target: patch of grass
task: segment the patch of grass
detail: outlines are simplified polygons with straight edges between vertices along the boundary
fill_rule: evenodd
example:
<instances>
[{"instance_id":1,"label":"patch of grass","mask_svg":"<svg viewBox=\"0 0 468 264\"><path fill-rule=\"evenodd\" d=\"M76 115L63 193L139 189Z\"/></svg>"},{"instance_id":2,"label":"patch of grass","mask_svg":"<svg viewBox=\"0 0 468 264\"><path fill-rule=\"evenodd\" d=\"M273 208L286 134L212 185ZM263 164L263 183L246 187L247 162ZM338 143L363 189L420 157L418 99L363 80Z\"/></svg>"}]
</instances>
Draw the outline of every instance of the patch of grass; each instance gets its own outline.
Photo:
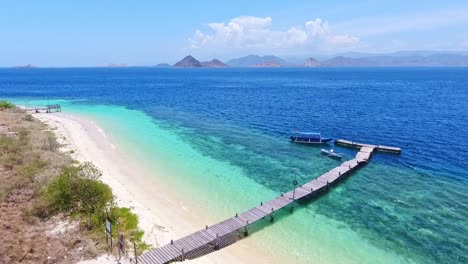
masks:
<instances>
[{"instance_id":1,"label":"patch of grass","mask_svg":"<svg viewBox=\"0 0 468 264\"><path fill-rule=\"evenodd\" d=\"M22 164L23 160L23 155L22 151L24 147L20 142L20 140L14 138L1 135L0 138L0 160L4 167L8 169L12 169L16 166Z\"/></svg>"},{"instance_id":2,"label":"patch of grass","mask_svg":"<svg viewBox=\"0 0 468 264\"><path fill-rule=\"evenodd\" d=\"M11 186L3 184L3 185L0 186L0 202L4 200L3 199L7 196L11 189Z\"/></svg>"},{"instance_id":3,"label":"patch of grass","mask_svg":"<svg viewBox=\"0 0 468 264\"><path fill-rule=\"evenodd\" d=\"M21 151L22 147L18 139L11 137L6 136L4 135L0 135L0 152L1 154L12 153L17 153Z\"/></svg>"},{"instance_id":4,"label":"patch of grass","mask_svg":"<svg viewBox=\"0 0 468 264\"><path fill-rule=\"evenodd\" d=\"M32 161L22 166L17 169L18 173L25 178L31 179L31 178L48 165L48 162L40 159L38 158L37 158Z\"/></svg>"}]
</instances>

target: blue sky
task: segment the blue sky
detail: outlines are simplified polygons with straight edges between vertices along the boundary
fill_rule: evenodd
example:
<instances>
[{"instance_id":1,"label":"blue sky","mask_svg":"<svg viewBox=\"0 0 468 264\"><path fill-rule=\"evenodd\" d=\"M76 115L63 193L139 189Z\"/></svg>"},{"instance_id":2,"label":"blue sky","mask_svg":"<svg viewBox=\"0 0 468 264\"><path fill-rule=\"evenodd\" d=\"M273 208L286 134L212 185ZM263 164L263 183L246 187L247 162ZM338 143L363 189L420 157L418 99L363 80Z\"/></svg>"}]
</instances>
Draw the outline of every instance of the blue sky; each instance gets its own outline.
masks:
<instances>
[{"instance_id":1,"label":"blue sky","mask_svg":"<svg viewBox=\"0 0 468 264\"><path fill-rule=\"evenodd\" d=\"M348 51L369 52L389 52L401 50L446 50L451 51L468 50L468 1L319 1L266 1L262 0L210 1L88 1L84 0L78 1L0 1L0 66L9 66L31 64L42 66L95 66L113 63L124 63L130 65L152 65L162 62L172 63L189 53L204 61L215 56L223 60L249 54L274 54L284 56L321 56Z\"/></svg>"}]
</instances>

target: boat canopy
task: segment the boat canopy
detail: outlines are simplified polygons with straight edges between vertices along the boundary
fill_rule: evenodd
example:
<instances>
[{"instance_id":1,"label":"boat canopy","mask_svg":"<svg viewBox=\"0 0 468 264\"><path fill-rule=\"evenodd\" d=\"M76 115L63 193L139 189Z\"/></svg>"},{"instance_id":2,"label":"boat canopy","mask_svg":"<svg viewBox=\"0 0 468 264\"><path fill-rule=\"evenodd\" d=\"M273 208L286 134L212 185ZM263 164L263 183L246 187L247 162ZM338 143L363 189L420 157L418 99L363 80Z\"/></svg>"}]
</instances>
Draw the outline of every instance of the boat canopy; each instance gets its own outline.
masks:
<instances>
[{"instance_id":1,"label":"boat canopy","mask_svg":"<svg viewBox=\"0 0 468 264\"><path fill-rule=\"evenodd\" d=\"M321 138L321 133L309 132L296 132L291 135L294 137L311 138Z\"/></svg>"}]
</instances>

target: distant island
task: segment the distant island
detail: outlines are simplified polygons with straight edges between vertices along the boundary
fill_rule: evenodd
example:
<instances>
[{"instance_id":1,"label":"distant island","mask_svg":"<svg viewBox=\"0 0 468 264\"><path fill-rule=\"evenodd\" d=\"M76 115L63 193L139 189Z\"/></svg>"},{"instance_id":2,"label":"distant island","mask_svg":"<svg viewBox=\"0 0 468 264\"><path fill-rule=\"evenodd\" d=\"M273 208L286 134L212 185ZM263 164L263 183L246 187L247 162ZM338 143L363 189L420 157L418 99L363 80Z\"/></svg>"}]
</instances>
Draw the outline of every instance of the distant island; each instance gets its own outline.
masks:
<instances>
[{"instance_id":1,"label":"distant island","mask_svg":"<svg viewBox=\"0 0 468 264\"><path fill-rule=\"evenodd\" d=\"M27 65L20 65L13 67L16 68L37 68L39 67L29 64L25 64Z\"/></svg>"},{"instance_id":2,"label":"distant island","mask_svg":"<svg viewBox=\"0 0 468 264\"><path fill-rule=\"evenodd\" d=\"M202 62L189 55L173 65L173 67L182 68L213 68L236 67L270 68L285 67L468 67L468 54L462 53L461 54L446 52L435 52L419 51L409 52L398 52L386 54L376 54L354 53L339 54L330 58L319 60L313 57L305 58L302 63L297 60L293 62L274 55L267 55L263 56L257 55L250 55L238 58L231 59L224 63L218 59L214 59L210 61Z\"/></svg>"},{"instance_id":3,"label":"distant island","mask_svg":"<svg viewBox=\"0 0 468 264\"><path fill-rule=\"evenodd\" d=\"M204 67L211 68L220 68L227 67L227 65L217 59L212 59L211 61L201 62L190 55L188 55L174 65L173 67L180 68L200 68Z\"/></svg>"},{"instance_id":4,"label":"distant island","mask_svg":"<svg viewBox=\"0 0 468 264\"><path fill-rule=\"evenodd\" d=\"M198 68L202 67L202 63L190 55L188 55L178 62L173 65L173 67L180 68Z\"/></svg>"},{"instance_id":5,"label":"distant island","mask_svg":"<svg viewBox=\"0 0 468 264\"><path fill-rule=\"evenodd\" d=\"M164 68L168 68L172 66L171 65L167 63L160 63L155 66L157 67Z\"/></svg>"},{"instance_id":6,"label":"distant island","mask_svg":"<svg viewBox=\"0 0 468 264\"><path fill-rule=\"evenodd\" d=\"M303 65L305 67L317 67L322 66L321 62L320 62L316 59L312 57L311 57L307 59L306 59Z\"/></svg>"}]
</instances>

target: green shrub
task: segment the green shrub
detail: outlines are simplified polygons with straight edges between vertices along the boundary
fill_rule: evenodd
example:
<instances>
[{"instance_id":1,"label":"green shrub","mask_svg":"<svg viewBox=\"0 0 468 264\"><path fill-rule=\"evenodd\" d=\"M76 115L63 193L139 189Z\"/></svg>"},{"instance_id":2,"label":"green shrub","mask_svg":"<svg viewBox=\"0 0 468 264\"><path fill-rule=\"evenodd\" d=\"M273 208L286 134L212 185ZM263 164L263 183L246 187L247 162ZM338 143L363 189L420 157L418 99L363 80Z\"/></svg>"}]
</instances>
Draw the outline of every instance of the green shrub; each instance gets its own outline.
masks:
<instances>
[{"instance_id":1,"label":"green shrub","mask_svg":"<svg viewBox=\"0 0 468 264\"><path fill-rule=\"evenodd\" d=\"M11 103L7 101L0 101L0 109L7 109L14 108L14 105Z\"/></svg>"},{"instance_id":2,"label":"green shrub","mask_svg":"<svg viewBox=\"0 0 468 264\"><path fill-rule=\"evenodd\" d=\"M140 253L150 248L150 246L143 242L142 239L144 232L138 228L138 216L131 212L130 208L120 207L114 207L110 209L110 213L109 213L111 224L112 222L115 226L118 220L119 224L118 225L120 234L124 234L125 237L131 241L135 242L137 246L137 249ZM117 234L113 232L113 236L117 238Z\"/></svg>"},{"instance_id":3,"label":"green shrub","mask_svg":"<svg viewBox=\"0 0 468 264\"><path fill-rule=\"evenodd\" d=\"M101 174L99 170L93 165L89 163L86 163L76 167L72 166L62 168L61 174L50 183L47 188L46 193L47 198L55 210L74 213L91 214L104 212L105 207L113 203L113 196L110 187L100 181L99 178Z\"/></svg>"},{"instance_id":4,"label":"green shrub","mask_svg":"<svg viewBox=\"0 0 468 264\"><path fill-rule=\"evenodd\" d=\"M109 186L99 180L103 173L91 163L84 163L77 166L70 166L62 168L60 175L50 182L46 189L44 198L41 202L36 204L34 211L37 216L46 217L54 213L63 212L69 213L73 216L81 220L82 224L86 225L89 231L97 237L102 237L102 233L104 229L105 219L109 219L115 228L118 221L119 233L124 235L125 238L135 242L137 246L137 250L141 252L150 248L142 239L144 232L138 229L138 216L131 212L130 208L120 208L115 206L112 191ZM112 236L117 239L117 233L114 227Z\"/></svg>"}]
</instances>

